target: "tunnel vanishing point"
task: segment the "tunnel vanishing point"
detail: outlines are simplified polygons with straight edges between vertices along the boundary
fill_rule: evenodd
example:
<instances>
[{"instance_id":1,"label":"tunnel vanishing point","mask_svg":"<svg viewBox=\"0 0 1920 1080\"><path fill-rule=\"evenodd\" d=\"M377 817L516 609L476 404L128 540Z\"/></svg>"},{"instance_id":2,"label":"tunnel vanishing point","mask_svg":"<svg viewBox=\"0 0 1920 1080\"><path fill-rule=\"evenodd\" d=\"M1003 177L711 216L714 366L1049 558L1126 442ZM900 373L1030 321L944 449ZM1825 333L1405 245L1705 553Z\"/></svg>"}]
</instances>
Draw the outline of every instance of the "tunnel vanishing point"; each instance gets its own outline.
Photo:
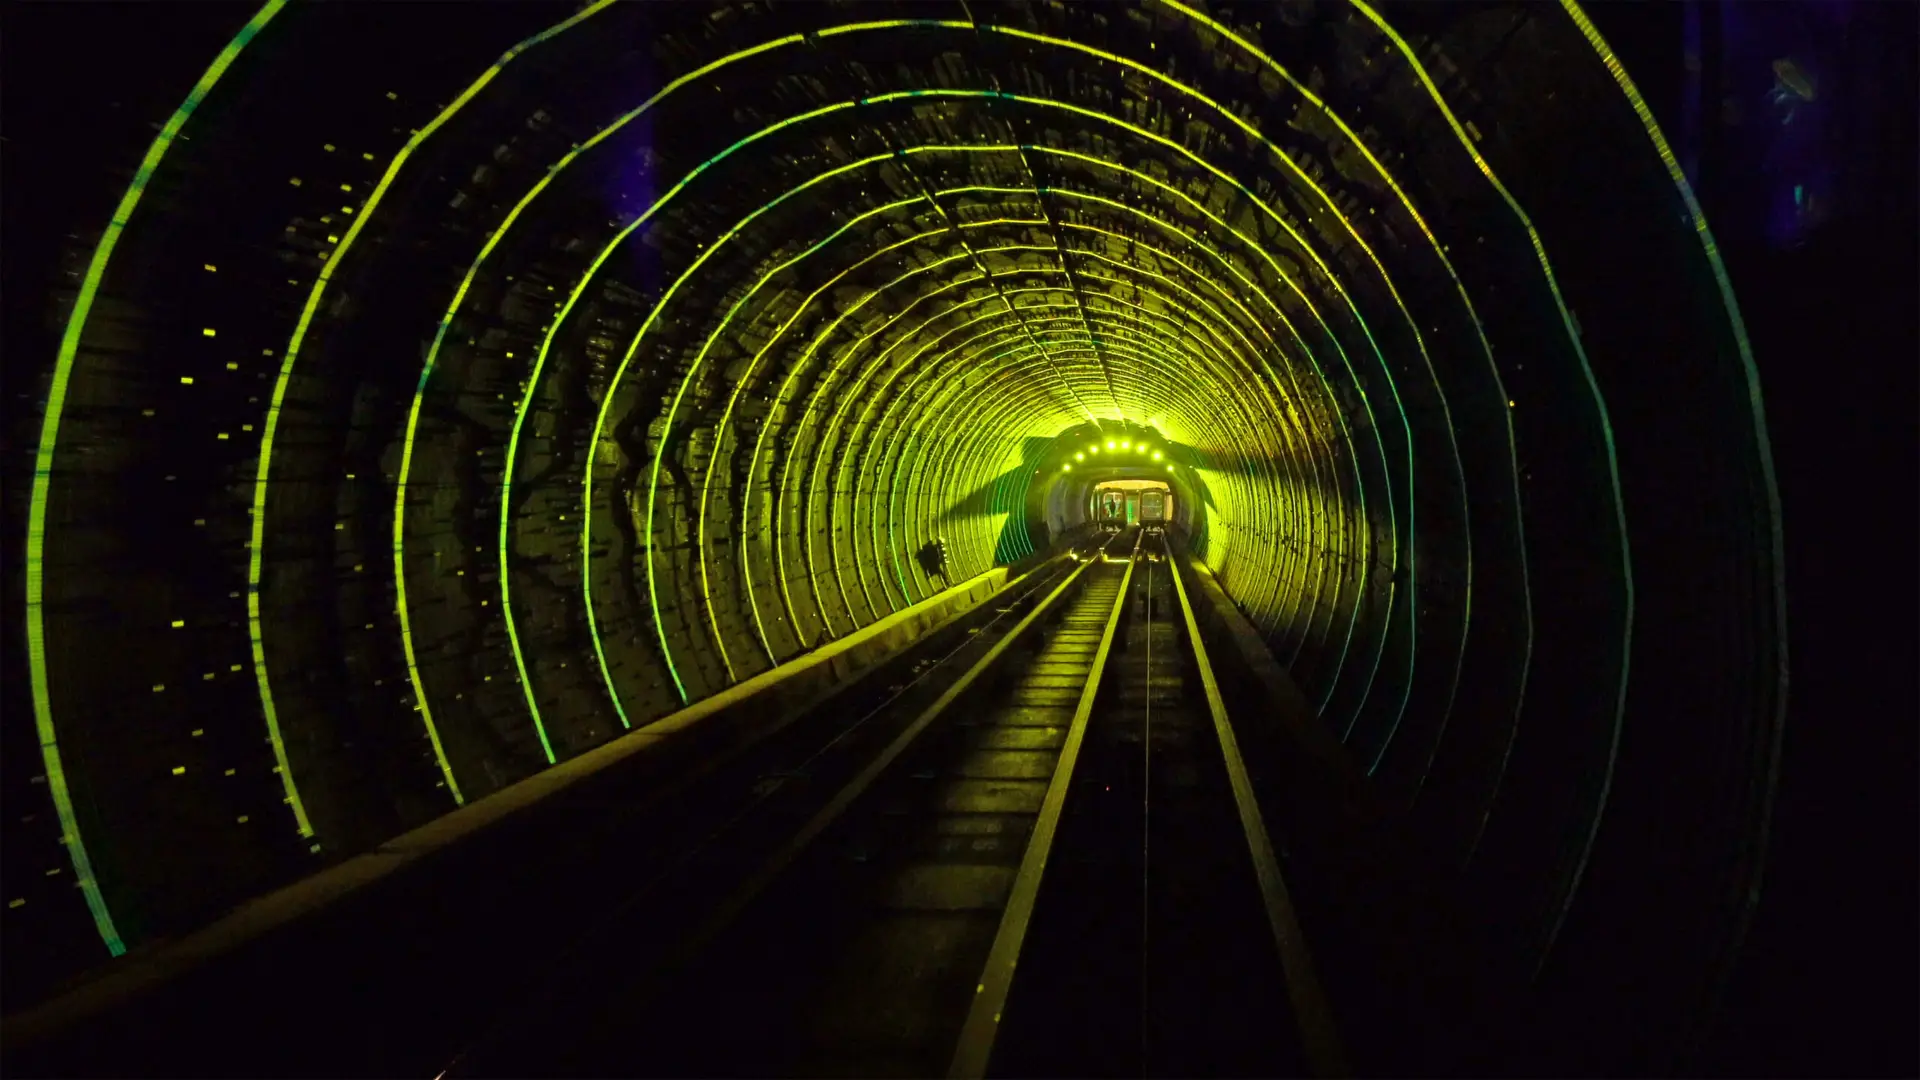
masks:
<instances>
[{"instance_id":1,"label":"tunnel vanishing point","mask_svg":"<svg viewBox=\"0 0 1920 1080\"><path fill-rule=\"evenodd\" d=\"M1478 1043L1452 1066L1645 1071L1672 1066L1714 1006L1757 898L1787 690L1780 520L1761 393L1736 299L1688 180L1631 76L1577 3L1459 3L664 2L397 9L271 0L236 27L153 137L110 215L74 241L62 283L58 355L42 358L24 541L9 537L31 712L6 717L8 1014L45 1010L260 905L453 828L471 845L617 747L785 678L795 665L996 572L1007 582L1087 534L1091 490L1105 478L1164 480L1181 548L1286 676L1290 705L1235 704L1242 735L1289 708L1327 804L1300 803L1282 835L1311 944L1315 888L1374 955L1420 957L1393 982L1321 966L1358 1068L1366 1037L1430 1048L1448 998L1471 1000ZM299 969L286 968L252 991L307 1009ZM612 897L586 876L554 884L589 906ZM1377 1071L1443 1066L1411 1049ZM565 924L513 930L562 940Z\"/></svg>"}]
</instances>

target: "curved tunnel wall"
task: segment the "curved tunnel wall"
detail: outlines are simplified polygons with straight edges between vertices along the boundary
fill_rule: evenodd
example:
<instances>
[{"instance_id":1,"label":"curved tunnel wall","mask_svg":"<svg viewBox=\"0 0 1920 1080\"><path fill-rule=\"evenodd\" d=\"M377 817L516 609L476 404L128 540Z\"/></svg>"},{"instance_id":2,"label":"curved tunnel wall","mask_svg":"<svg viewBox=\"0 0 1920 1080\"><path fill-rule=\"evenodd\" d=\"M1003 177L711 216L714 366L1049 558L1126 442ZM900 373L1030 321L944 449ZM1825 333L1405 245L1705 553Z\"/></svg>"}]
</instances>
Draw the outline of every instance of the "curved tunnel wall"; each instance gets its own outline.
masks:
<instances>
[{"instance_id":1,"label":"curved tunnel wall","mask_svg":"<svg viewBox=\"0 0 1920 1080\"><path fill-rule=\"evenodd\" d=\"M1482 905L1498 961L1528 980L1595 941L1634 908L1649 869L1688 873L1646 950L1680 949L1687 1001L1709 994L1753 899L1784 685L1776 510L1758 396L1736 309L1697 211L1631 82L1575 7L1287 4L1236 19L1165 0L1136 7L954 4L500 7L449 45L433 25L381 27L353 7L268 4L235 39L156 141L111 226L79 254L69 331L48 378L24 555L26 641L47 811L39 840L9 844L7 933L52 973L197 924L235 902L471 801L939 590L915 553L945 537L955 582L1046 542L1028 509L1087 426L1160 433L1201 555L1443 875Z\"/></svg>"}]
</instances>

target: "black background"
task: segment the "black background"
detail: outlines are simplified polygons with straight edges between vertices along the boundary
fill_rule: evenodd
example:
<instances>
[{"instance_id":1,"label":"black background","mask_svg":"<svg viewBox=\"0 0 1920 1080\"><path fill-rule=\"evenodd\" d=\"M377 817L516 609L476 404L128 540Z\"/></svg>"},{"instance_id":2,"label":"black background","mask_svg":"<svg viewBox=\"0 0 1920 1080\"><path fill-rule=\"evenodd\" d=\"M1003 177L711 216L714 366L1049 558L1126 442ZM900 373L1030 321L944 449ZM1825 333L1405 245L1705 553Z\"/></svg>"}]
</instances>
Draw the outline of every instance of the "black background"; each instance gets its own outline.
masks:
<instances>
[{"instance_id":1,"label":"black background","mask_svg":"<svg viewBox=\"0 0 1920 1080\"><path fill-rule=\"evenodd\" d=\"M1916 430L1920 224L1916 222L1915 4L1860 5L1850 47L1856 59L1877 61L1879 109L1841 118L1840 154L1851 188L1835 217L1796 250L1774 250L1763 235L1765 209L1751 153L1721 122L1706 126L1699 195L1732 276L1759 368L1784 515L1790 671L1789 711L1772 841L1761 903L1701 1071L1728 1075L1915 1075L1920 1069L1920 806L1916 806L1916 574ZM1682 43L1679 5L1607 4L1589 9L1671 135L1679 130Z\"/></svg>"}]
</instances>

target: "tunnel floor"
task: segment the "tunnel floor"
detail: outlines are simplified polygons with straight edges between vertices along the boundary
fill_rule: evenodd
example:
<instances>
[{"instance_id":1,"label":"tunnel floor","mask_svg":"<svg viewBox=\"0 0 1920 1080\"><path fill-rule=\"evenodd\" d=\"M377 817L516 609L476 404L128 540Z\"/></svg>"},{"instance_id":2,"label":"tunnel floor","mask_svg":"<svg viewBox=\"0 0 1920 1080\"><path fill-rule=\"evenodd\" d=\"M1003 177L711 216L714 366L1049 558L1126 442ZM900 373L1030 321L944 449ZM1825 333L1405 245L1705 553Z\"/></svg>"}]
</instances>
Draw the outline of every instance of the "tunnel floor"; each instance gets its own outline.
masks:
<instances>
[{"instance_id":1,"label":"tunnel floor","mask_svg":"<svg viewBox=\"0 0 1920 1080\"><path fill-rule=\"evenodd\" d=\"M451 1075L905 1076L946 1074L958 1050L983 971L1010 921L1023 922L1017 973L986 1048L989 1075L1305 1075L1281 969L1211 719L1177 640L1185 631L1159 538L1132 528L1107 542L1114 555L1087 565L1082 581L981 676L981 687L926 727L876 775L866 768L826 805L846 804L830 823L789 813L786 828L813 838L776 871L761 868L712 906L728 917L698 922L668 970L643 973L591 961L557 976L570 983L562 997L516 1017L510 1029L461 1057ZM1032 867L1033 834L1053 786L1062 792L1050 858ZM705 872L748 860L722 843L699 859ZM1038 889L1038 903L1015 902L1023 875ZM1063 751L1077 726L1075 760L1063 763ZM691 869L683 887L702 887Z\"/></svg>"},{"instance_id":2,"label":"tunnel floor","mask_svg":"<svg viewBox=\"0 0 1920 1080\"><path fill-rule=\"evenodd\" d=\"M351 1033L307 1057L301 1075L435 1072L449 1076L1311 1075L1291 1002L1323 991L1276 948L1272 903L1257 872L1263 841L1247 834L1232 771L1245 768L1218 735L1225 708L1189 639L1192 615L1173 573L1173 543L1159 527L1114 526L1039 564L978 607L938 625L880 669L730 748L715 747L682 785L614 815L607 784L569 804L522 810L528 820L374 889L150 990L110 1041L46 1040L23 1059L99 1076L131 1067L162 1075L283 1072L289 1063L269 1045L286 1024L247 1002L256 972L272 968L314 987L361 977L332 935L376 922L419 927L413 962L330 1002L315 1017ZM525 843L544 850L544 866L520 883L491 880L490 866ZM210 1045L197 1034L252 1010L259 1039ZM603 899L576 917L537 880L565 880ZM477 963L517 975L487 992L456 973ZM585 814L597 824L565 844L538 840ZM464 924L492 940L453 955ZM514 925L546 928L550 946L529 941Z\"/></svg>"}]
</instances>

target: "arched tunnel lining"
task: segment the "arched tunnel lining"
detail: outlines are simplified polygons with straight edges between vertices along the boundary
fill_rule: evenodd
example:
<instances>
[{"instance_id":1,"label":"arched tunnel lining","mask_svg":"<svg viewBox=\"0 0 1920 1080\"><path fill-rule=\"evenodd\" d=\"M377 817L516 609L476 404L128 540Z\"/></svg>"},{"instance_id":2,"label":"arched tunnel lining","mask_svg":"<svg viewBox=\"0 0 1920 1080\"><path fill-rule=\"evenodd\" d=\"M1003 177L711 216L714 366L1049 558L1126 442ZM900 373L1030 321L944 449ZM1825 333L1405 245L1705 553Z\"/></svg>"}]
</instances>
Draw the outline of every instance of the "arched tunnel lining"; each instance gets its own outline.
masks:
<instances>
[{"instance_id":1,"label":"arched tunnel lining","mask_svg":"<svg viewBox=\"0 0 1920 1080\"><path fill-rule=\"evenodd\" d=\"M789 27L795 15L734 8L726 28L674 38L648 84L579 27L669 17L599 4L529 37L344 193L352 205L286 231L313 250L259 326L133 324L187 368L245 340L272 389L160 431L113 435L126 401L195 409L168 371L113 368L82 336L109 332L80 310L64 347L41 445L119 445L72 482L111 497L136 474L125 462L208 433L259 449L188 481L247 493L194 520L242 527L214 545L247 606L241 664L257 689L255 716L304 852L347 853L434 809L420 794L471 800L935 589L907 555L937 534L952 538L962 576L1030 548L1028 476L1046 475L1060 430L1094 419L1159 427L1207 524L1194 545L1369 772L1408 800L1453 859L1474 860L1535 685L1588 712L1557 753L1577 798L1494 863L1534 867L1529 957L1543 956L1572 898L1606 799L1636 623L1608 416L1544 245L1415 51L1367 8L1310 16L1295 51L1365 58L1299 79L1242 32L1170 3L1110 20L1044 8ZM89 520L65 473L43 464L36 479L27 618L44 757L92 920L111 943L130 910L146 936L246 894L230 877L164 888L159 872L191 842L209 859L300 870L288 840L206 843L213 822L159 824L114 770L148 768L99 717L175 707L136 673L80 686L60 642L96 626L48 602L103 548L46 549L52 523ZM1416 146L1417 183L1336 115L1335 92L1394 100L1409 118L1442 109L1450 139ZM88 284L118 305L160 310L144 267L193 252L128 206L121 263L99 262ZM163 669L233 650L230 615L179 620L210 632L184 656L142 643L175 632L171 611L156 610L124 638ZM526 104L592 73L603 86L665 85L639 109L597 101L564 118ZM386 553L394 594L326 584L330 565L367 575L353 549ZM386 748L350 750L341 728L344 701L378 708ZM1582 42L1577 12L1524 17L1493 7L1544 42ZM1739 626L1767 597L1764 543L1740 539L1759 583L1717 616ZM236 41L198 95L250 83L251 30ZM382 290L464 244L457 286ZM1736 410L1724 422L1758 451L1707 465L1765 476L1764 431ZM211 199L174 180L156 221L216 214ZM1537 657L1536 604L1588 625ZM1739 320L1709 311L1692 331L1727 357ZM149 159L183 161L189 103ZM332 652L365 669L317 679L302 659ZM1769 671L1767 629L1727 670ZM420 367L376 370L355 355L406 356L424 336ZM1550 552L1562 590L1540 599L1533 552ZM1527 392L1572 422L1528 430ZM303 10L268 8L255 20L268 42ZM202 323L278 279L240 280ZM546 146L484 152L510 127ZM1317 131L1344 148L1330 171L1309 147ZM162 567L124 571L119 586L182 575ZM1775 713L1726 704L1732 731ZM88 798L63 795L62 745ZM257 108L210 121L241 131L273 108ZM472 205L473 221L436 238L433 224ZM335 782L371 753L380 779ZM1219 87L1201 97L1178 78L1190 68ZM1748 483L1743 520L1772 520ZM1634 134L1632 109L1617 101L1611 130ZM426 178L489 159L464 183ZM1587 674L1554 670L1552 656L1583 656ZM1602 45L1585 76L1611 88ZM1469 297L1476 268L1503 296ZM1374 65L1353 85L1305 86ZM1608 399L1639 394L1615 368ZM339 644L357 625L386 644ZM316 600L337 628L314 639ZM484 209L477 191L522 182ZM120 848L93 872L87 849ZM1513 122L1492 148L1525 138Z\"/></svg>"}]
</instances>

